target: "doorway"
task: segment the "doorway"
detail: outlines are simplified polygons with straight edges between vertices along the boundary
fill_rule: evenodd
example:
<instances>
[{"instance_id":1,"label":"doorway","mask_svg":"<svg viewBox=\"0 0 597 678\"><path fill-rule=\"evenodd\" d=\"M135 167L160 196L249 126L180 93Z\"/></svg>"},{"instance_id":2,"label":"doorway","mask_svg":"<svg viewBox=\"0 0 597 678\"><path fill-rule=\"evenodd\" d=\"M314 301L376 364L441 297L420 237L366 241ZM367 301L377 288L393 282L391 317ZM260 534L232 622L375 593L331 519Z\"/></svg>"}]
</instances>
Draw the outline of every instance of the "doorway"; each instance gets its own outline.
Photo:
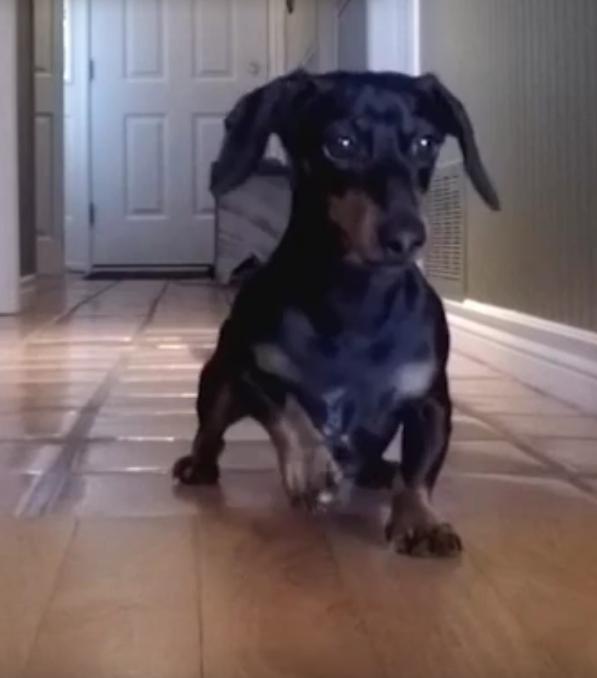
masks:
<instances>
[{"instance_id":1,"label":"doorway","mask_svg":"<svg viewBox=\"0 0 597 678\"><path fill-rule=\"evenodd\" d=\"M272 71L269 51L271 24L268 0L66 0L65 25L65 128L67 265L78 268L190 268L212 265L214 257L215 227L214 204L208 188L211 167L223 135L223 118L241 95L266 82ZM82 221L90 228L82 234ZM89 170L85 172L85 155Z\"/></svg>"}]
</instances>

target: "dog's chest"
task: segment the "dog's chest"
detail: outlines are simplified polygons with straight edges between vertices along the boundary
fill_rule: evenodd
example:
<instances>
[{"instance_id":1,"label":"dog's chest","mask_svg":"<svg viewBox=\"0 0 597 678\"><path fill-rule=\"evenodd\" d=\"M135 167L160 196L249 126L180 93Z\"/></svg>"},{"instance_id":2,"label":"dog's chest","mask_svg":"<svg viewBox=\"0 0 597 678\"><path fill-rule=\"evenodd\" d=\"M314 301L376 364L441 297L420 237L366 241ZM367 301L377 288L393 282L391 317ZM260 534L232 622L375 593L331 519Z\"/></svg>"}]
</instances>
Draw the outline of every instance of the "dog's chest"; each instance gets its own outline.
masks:
<instances>
[{"instance_id":1,"label":"dog's chest","mask_svg":"<svg viewBox=\"0 0 597 678\"><path fill-rule=\"evenodd\" d=\"M276 336L272 341L258 344L254 349L255 360L260 369L283 380L297 396L326 437L339 438L365 422L370 425L380 418L386 416L402 403L422 397L429 390L437 370L432 344L433 338L429 328L423 323L412 318L400 319L390 317L384 322L370 327L367 332L362 329L341 331L332 335L316 330L306 316L297 311L291 310L285 313Z\"/></svg>"}]
</instances>

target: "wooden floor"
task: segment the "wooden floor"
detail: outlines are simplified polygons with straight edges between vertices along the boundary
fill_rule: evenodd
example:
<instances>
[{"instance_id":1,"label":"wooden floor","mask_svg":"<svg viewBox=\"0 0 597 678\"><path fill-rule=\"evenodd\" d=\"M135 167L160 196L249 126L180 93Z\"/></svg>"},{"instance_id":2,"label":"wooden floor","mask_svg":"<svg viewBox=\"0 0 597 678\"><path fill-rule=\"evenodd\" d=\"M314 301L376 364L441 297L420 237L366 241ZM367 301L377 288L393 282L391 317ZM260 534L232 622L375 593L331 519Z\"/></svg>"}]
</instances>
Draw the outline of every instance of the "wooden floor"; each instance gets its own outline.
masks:
<instances>
[{"instance_id":1,"label":"wooden floor","mask_svg":"<svg viewBox=\"0 0 597 678\"><path fill-rule=\"evenodd\" d=\"M597 420L513 381L455 351L450 371L458 409L450 460L438 488L437 503L463 535L466 550L462 559L442 562L409 559L392 553L381 536L388 497L360 492L326 515L306 516L290 510L280 488L269 443L257 427L245 422L231 431L221 488L177 493L166 472L174 459L188 448L194 427L193 402L197 371L209 353L227 298L220 290L190 283L132 282L114 284L74 280L45 282L28 313L18 319L0 319L0 678L420 678L597 677Z\"/></svg>"}]
</instances>

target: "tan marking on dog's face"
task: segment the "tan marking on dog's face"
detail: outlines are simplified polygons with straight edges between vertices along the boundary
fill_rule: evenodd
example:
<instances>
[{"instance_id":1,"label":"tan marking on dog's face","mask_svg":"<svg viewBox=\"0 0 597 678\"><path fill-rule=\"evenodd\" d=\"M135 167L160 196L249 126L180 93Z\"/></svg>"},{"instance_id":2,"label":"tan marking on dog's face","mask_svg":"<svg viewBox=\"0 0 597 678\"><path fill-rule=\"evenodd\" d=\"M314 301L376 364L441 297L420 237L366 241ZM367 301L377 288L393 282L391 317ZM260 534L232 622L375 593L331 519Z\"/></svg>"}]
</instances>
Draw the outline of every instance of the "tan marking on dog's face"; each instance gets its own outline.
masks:
<instances>
[{"instance_id":1,"label":"tan marking on dog's face","mask_svg":"<svg viewBox=\"0 0 597 678\"><path fill-rule=\"evenodd\" d=\"M347 248L349 258L361 263L379 260L381 256L381 251L377 229L380 217L380 210L366 193L356 190L349 190L341 196L332 196L329 201L329 208L328 212L330 220L341 229L344 242Z\"/></svg>"}]
</instances>

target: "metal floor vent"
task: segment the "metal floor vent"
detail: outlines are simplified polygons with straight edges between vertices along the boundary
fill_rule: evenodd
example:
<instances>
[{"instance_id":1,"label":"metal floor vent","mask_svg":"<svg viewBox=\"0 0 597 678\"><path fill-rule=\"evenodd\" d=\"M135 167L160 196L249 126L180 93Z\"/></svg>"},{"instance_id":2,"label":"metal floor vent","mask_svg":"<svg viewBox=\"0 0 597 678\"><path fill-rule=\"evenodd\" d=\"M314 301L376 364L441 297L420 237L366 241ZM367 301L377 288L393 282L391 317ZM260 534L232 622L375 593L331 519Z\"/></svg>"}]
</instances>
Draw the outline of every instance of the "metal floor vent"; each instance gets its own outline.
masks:
<instances>
[{"instance_id":1,"label":"metal floor vent","mask_svg":"<svg viewBox=\"0 0 597 678\"><path fill-rule=\"evenodd\" d=\"M465 297L466 249L466 231L465 172L461 161L437 167L426 201L426 211L429 229L427 246L425 254L425 272L440 293L453 297Z\"/></svg>"}]
</instances>

